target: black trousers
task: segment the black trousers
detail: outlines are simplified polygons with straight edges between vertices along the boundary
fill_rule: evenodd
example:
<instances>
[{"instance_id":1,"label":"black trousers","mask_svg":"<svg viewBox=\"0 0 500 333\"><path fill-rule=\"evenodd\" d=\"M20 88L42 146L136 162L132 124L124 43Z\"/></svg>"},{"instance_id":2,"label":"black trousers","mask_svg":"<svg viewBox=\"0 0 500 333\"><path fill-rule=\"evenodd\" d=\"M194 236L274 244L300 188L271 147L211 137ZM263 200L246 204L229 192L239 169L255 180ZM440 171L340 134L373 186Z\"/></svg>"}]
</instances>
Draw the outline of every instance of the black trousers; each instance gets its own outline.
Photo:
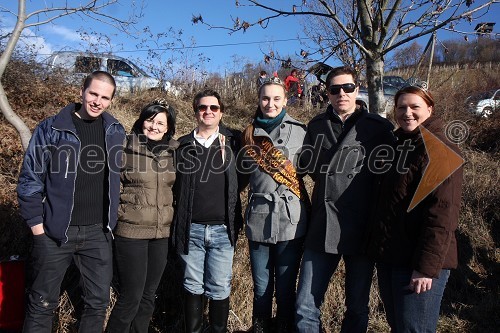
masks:
<instances>
[{"instance_id":1,"label":"black trousers","mask_svg":"<svg viewBox=\"0 0 500 333\"><path fill-rule=\"evenodd\" d=\"M109 319L107 327L107 332L116 332L120 333L135 332L147 333L149 325L154 309L155 294L158 287L167 262L168 248L168 238L154 239L133 239L116 236L114 246L114 255L116 268L115 272L118 283L118 297Z\"/></svg>"},{"instance_id":2,"label":"black trousers","mask_svg":"<svg viewBox=\"0 0 500 333\"><path fill-rule=\"evenodd\" d=\"M33 241L33 250L30 258L32 283L28 291L28 301L23 332L28 333L34 333L51 332L54 312L59 302L60 288L67 269L73 260L81 274L81 283L83 291L84 308L78 332L87 333L93 332L98 333L102 331L109 299L110 286L112 275L112 245L111 235L100 225L76 226L70 226L67 231L68 242L62 244L54 241L45 234L34 236Z\"/></svg>"}]
</instances>

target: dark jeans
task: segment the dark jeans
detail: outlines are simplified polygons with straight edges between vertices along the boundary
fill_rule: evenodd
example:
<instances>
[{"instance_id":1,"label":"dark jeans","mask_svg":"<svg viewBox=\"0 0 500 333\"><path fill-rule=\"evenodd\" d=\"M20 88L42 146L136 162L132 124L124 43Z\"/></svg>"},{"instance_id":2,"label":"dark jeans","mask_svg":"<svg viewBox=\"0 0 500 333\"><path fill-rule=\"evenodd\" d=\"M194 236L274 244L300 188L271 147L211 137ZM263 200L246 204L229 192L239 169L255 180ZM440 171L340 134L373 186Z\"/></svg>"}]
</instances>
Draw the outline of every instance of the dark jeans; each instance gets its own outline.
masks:
<instances>
[{"instance_id":1,"label":"dark jeans","mask_svg":"<svg viewBox=\"0 0 500 333\"><path fill-rule=\"evenodd\" d=\"M346 311L342 323L341 332L367 332L369 310L368 305L374 267L374 263L364 256L332 254L305 249L301 267L298 286L296 308L296 320L298 332L321 332L320 313L320 307L322 303L331 278L342 258L345 264L345 299Z\"/></svg>"},{"instance_id":2,"label":"dark jeans","mask_svg":"<svg viewBox=\"0 0 500 333\"><path fill-rule=\"evenodd\" d=\"M417 294L408 288L412 273L412 269L398 269L386 264L377 263L377 274L380 293L385 309L387 320L391 328L391 333L416 332L423 332L428 333L436 331L442 297L450 274L450 270L441 270L439 277L432 279L432 285L431 290Z\"/></svg>"},{"instance_id":3,"label":"dark jeans","mask_svg":"<svg viewBox=\"0 0 500 333\"><path fill-rule=\"evenodd\" d=\"M106 311L110 297L110 284L112 277L112 257L111 234L102 228L102 225L90 225L88 226L70 226L67 231L68 242L60 244L49 238L45 234L34 236L34 244L30 259L33 281L28 293L28 302L23 332L39 333L52 331L52 322L55 308L59 305L60 287L66 271L73 259L81 274L81 280L83 291L84 308L78 332L102 332Z\"/></svg>"},{"instance_id":4,"label":"dark jeans","mask_svg":"<svg viewBox=\"0 0 500 333\"><path fill-rule=\"evenodd\" d=\"M303 238L280 242L276 244L271 244L249 241L249 248L251 267L254 287L253 316L261 318L271 318L272 314L272 307L274 290L276 290L277 317L289 321L293 323L296 292L296 282L301 258L303 251Z\"/></svg>"},{"instance_id":5,"label":"dark jeans","mask_svg":"<svg viewBox=\"0 0 500 333\"><path fill-rule=\"evenodd\" d=\"M155 294L158 287L167 262L168 248L168 238L154 239L133 239L116 236L115 239L114 255L118 282L118 297L113 309L107 325L107 332L116 332L120 333L137 332L148 332L149 325L155 306Z\"/></svg>"}]
</instances>

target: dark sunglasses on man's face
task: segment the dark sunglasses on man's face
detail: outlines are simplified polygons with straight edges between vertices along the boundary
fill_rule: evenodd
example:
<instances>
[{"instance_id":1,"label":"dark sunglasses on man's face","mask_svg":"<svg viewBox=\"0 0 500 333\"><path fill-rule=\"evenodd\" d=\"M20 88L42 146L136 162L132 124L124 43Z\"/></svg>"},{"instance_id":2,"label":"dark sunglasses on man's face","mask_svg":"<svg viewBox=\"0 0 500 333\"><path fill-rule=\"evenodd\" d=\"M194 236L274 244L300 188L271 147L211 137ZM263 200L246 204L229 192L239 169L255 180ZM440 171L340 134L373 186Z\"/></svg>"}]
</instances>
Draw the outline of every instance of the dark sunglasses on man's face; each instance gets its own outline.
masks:
<instances>
[{"instance_id":1,"label":"dark sunglasses on man's face","mask_svg":"<svg viewBox=\"0 0 500 333\"><path fill-rule=\"evenodd\" d=\"M218 105L206 105L200 104L202 105L198 105L198 111L205 112L209 107L212 112L216 112L220 110L220 106Z\"/></svg>"},{"instance_id":2,"label":"dark sunglasses on man's face","mask_svg":"<svg viewBox=\"0 0 500 333\"><path fill-rule=\"evenodd\" d=\"M336 85L331 85L329 88L329 90L330 94L335 95L339 94L341 89L346 93L351 93L355 91L356 85L353 83L348 83L344 84Z\"/></svg>"}]
</instances>

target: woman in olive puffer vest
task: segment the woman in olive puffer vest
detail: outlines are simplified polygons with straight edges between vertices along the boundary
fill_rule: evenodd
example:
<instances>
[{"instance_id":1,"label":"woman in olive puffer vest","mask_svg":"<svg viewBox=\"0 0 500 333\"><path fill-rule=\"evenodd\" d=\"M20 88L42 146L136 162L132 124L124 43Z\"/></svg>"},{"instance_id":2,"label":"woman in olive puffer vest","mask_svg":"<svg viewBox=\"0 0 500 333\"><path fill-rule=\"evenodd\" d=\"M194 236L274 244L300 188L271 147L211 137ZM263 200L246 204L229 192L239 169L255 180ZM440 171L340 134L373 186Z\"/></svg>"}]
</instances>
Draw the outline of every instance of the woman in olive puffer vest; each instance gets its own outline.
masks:
<instances>
[{"instance_id":1,"label":"woman in olive puffer vest","mask_svg":"<svg viewBox=\"0 0 500 333\"><path fill-rule=\"evenodd\" d=\"M144 107L132 128L132 133L128 136L124 151L124 159L121 174L122 189L117 224L115 231L114 253L118 286L118 297L107 325L107 332L148 332L148 328L154 309L155 293L166 265L169 244L170 228L173 217L173 200L172 187L175 181L174 151L179 146L178 141L171 139L175 132L175 110L162 100L157 100Z\"/></svg>"}]
</instances>

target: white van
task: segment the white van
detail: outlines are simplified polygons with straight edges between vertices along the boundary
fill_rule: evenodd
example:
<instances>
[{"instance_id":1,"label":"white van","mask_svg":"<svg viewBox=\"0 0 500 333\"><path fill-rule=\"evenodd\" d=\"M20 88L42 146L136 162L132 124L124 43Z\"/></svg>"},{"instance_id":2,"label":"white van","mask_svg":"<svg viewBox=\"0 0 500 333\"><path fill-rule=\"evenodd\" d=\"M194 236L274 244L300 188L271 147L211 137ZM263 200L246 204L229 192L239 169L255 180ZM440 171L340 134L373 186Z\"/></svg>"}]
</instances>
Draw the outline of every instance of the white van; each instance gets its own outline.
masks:
<instances>
[{"instance_id":1,"label":"white van","mask_svg":"<svg viewBox=\"0 0 500 333\"><path fill-rule=\"evenodd\" d=\"M170 82L163 83L159 80L150 76L129 60L118 56L108 54L65 51L60 51L52 54L46 61L50 71L67 71L69 81L80 84L85 76L97 70L106 71L110 73L115 79L117 87L117 94L130 93L146 90L160 89L163 90L171 90L172 86Z\"/></svg>"}]
</instances>

